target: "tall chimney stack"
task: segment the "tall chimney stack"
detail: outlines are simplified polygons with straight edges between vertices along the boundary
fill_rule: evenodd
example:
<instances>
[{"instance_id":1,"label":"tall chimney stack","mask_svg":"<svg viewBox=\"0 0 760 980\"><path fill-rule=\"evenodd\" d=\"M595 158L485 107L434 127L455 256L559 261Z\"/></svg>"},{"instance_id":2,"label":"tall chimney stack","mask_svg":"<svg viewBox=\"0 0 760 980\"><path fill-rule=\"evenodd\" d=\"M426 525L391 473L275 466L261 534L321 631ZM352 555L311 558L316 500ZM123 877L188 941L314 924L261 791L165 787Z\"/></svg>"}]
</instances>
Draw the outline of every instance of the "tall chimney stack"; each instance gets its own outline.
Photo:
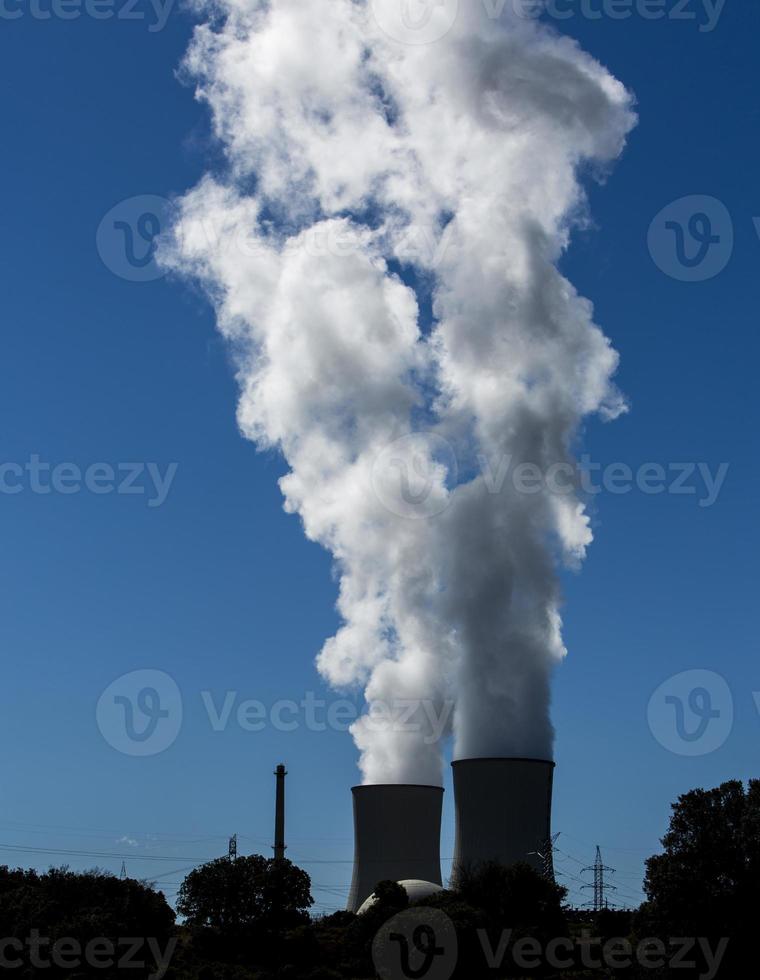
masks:
<instances>
[{"instance_id":1,"label":"tall chimney stack","mask_svg":"<svg viewBox=\"0 0 760 980\"><path fill-rule=\"evenodd\" d=\"M454 784L456 823L454 856L452 870L452 885L456 886L459 871L488 862L504 864L527 863L540 872L545 871L541 853L551 839L551 814L554 762L546 760L515 758L480 758L452 762Z\"/></svg>"},{"instance_id":2,"label":"tall chimney stack","mask_svg":"<svg viewBox=\"0 0 760 980\"><path fill-rule=\"evenodd\" d=\"M355 847L353 875L347 906L348 910L356 912L373 892L377 883L384 880L397 881L415 879L441 884L440 857L440 839L443 787L407 784L383 785L365 785L353 787Z\"/></svg>"},{"instance_id":3,"label":"tall chimney stack","mask_svg":"<svg viewBox=\"0 0 760 980\"><path fill-rule=\"evenodd\" d=\"M274 853L275 860L284 859L286 847L284 840L285 822L285 777L287 773L285 766L279 763L274 772L276 779L276 799Z\"/></svg>"}]
</instances>

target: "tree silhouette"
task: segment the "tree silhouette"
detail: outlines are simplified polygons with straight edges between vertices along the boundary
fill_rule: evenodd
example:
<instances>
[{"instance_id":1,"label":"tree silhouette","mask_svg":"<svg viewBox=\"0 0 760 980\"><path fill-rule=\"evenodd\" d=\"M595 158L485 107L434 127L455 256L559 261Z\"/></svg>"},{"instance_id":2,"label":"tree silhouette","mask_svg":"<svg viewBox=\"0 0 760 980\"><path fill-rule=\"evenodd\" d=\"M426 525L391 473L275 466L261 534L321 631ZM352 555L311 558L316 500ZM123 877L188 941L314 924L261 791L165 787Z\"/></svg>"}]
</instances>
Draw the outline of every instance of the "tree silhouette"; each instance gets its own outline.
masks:
<instances>
[{"instance_id":1,"label":"tree silhouette","mask_svg":"<svg viewBox=\"0 0 760 980\"><path fill-rule=\"evenodd\" d=\"M182 883L178 896L177 909L190 926L211 928L222 934L238 934L257 927L273 930L293 927L308 920L308 909L313 903L310 891L311 882L308 874L286 859L267 859L260 855L250 855L235 859L219 858L191 871Z\"/></svg>"},{"instance_id":2,"label":"tree silhouette","mask_svg":"<svg viewBox=\"0 0 760 980\"><path fill-rule=\"evenodd\" d=\"M474 908L482 910L495 925L507 924L514 927L525 927L537 934L561 930L564 923L562 904L567 894L566 890L552 880L537 873L529 865L520 863L510 866L506 866L493 862L486 862L473 868L463 867L459 869L456 893L461 901Z\"/></svg>"},{"instance_id":3,"label":"tree silhouette","mask_svg":"<svg viewBox=\"0 0 760 980\"><path fill-rule=\"evenodd\" d=\"M730 953L723 969L736 971L749 950L749 938L754 936L756 910L760 896L760 781L754 780L746 791L741 781L729 781L712 790L697 789L681 796L674 805L669 829L663 839L664 853L648 859L645 886L648 902L642 907L638 931L653 931L662 936L705 937L716 943L725 938L730 940Z\"/></svg>"},{"instance_id":4,"label":"tree silhouette","mask_svg":"<svg viewBox=\"0 0 760 980\"><path fill-rule=\"evenodd\" d=\"M24 966L12 972L23 977L71 975L71 970L58 969L51 959L53 948L59 943L75 944L81 952L93 941L112 944L117 950L128 936L141 942L138 959L144 959L145 950L142 944L151 940L164 950L174 931L175 916L161 892L154 891L148 884L132 879L122 880L109 873L97 869L81 873L71 871L66 867L52 868L46 873L1 867L0 872L0 936L12 938L18 944L17 957ZM71 952L73 958L81 960L75 974L79 977L97 976L103 979L119 975L117 965L107 968L91 963L81 953ZM43 937L40 955L46 966L37 968L30 964L29 940L34 935ZM137 980L156 970L152 964L129 972Z\"/></svg>"}]
</instances>

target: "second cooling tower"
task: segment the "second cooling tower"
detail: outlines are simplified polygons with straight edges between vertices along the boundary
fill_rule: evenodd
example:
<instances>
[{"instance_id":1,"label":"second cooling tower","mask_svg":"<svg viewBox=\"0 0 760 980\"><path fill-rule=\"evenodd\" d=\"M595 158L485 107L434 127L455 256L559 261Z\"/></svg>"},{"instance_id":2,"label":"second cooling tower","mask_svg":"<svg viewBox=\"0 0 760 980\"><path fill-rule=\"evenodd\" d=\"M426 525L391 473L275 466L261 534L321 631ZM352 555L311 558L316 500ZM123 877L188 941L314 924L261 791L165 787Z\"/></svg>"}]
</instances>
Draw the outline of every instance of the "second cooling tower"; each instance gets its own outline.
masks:
<instances>
[{"instance_id":1,"label":"second cooling tower","mask_svg":"<svg viewBox=\"0 0 760 980\"><path fill-rule=\"evenodd\" d=\"M366 785L353 787L355 845L353 877L347 906L348 910L356 912L373 891L379 881L417 879L441 885L440 856L440 834L443 790L440 786L408 785Z\"/></svg>"},{"instance_id":2,"label":"second cooling tower","mask_svg":"<svg viewBox=\"0 0 760 980\"><path fill-rule=\"evenodd\" d=\"M456 820L455 846L452 870L452 882L456 883L458 869L474 868L485 862L497 862L508 866L523 861L539 871L543 870L543 861L540 854L551 838L551 811L554 765L552 761L515 758L480 758L456 761L452 764L454 784Z\"/></svg>"}]
</instances>

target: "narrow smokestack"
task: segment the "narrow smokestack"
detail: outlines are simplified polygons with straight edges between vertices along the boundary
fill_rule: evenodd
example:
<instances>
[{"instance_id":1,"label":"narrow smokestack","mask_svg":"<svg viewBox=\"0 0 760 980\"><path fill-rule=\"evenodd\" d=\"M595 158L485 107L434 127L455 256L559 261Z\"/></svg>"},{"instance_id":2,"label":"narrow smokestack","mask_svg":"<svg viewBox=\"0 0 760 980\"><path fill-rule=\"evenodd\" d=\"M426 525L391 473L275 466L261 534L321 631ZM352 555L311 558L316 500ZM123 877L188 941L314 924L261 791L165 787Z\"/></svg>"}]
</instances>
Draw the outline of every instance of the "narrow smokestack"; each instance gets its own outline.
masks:
<instances>
[{"instance_id":1,"label":"narrow smokestack","mask_svg":"<svg viewBox=\"0 0 760 980\"><path fill-rule=\"evenodd\" d=\"M451 882L455 885L459 869L475 867L483 862L492 861L507 865L525 861L540 872L545 868L541 855L551 836L551 811L554 763L546 760L511 758L479 758L452 762L454 784L456 823L455 845Z\"/></svg>"},{"instance_id":2,"label":"narrow smokestack","mask_svg":"<svg viewBox=\"0 0 760 980\"><path fill-rule=\"evenodd\" d=\"M287 773L285 766L281 764L276 767L274 772L276 779L276 800L274 854L274 859L284 859L286 846L284 840L285 816L285 777Z\"/></svg>"},{"instance_id":3,"label":"narrow smokestack","mask_svg":"<svg viewBox=\"0 0 760 980\"><path fill-rule=\"evenodd\" d=\"M348 910L356 912L373 891L378 881L418 879L441 885L440 856L440 837L443 789L435 786L394 784L390 785L365 785L353 787L355 847L353 876L347 906Z\"/></svg>"}]
</instances>

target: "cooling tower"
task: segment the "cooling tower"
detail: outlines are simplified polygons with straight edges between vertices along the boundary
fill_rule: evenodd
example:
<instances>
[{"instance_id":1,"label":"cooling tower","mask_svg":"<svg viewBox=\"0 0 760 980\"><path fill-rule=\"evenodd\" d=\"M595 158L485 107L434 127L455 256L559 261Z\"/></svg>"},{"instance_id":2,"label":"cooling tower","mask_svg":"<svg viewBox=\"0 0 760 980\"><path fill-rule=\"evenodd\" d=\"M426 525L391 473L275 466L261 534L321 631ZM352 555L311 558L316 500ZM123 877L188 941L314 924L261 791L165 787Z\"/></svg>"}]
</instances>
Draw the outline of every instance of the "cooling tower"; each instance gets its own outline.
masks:
<instances>
[{"instance_id":1,"label":"cooling tower","mask_svg":"<svg viewBox=\"0 0 760 980\"><path fill-rule=\"evenodd\" d=\"M366 785L353 787L355 849L353 875L347 906L348 910L356 912L373 891L378 881L419 879L441 885L440 856L440 836L443 789L435 786L405 785Z\"/></svg>"},{"instance_id":2,"label":"cooling tower","mask_svg":"<svg viewBox=\"0 0 760 980\"><path fill-rule=\"evenodd\" d=\"M483 862L495 861L505 865L526 862L541 872L545 862L536 852L542 852L551 835L551 809L554 763L550 761L518 758L480 758L452 762L456 819L455 845L452 869L452 884L456 883L458 868L474 867Z\"/></svg>"}]
</instances>

